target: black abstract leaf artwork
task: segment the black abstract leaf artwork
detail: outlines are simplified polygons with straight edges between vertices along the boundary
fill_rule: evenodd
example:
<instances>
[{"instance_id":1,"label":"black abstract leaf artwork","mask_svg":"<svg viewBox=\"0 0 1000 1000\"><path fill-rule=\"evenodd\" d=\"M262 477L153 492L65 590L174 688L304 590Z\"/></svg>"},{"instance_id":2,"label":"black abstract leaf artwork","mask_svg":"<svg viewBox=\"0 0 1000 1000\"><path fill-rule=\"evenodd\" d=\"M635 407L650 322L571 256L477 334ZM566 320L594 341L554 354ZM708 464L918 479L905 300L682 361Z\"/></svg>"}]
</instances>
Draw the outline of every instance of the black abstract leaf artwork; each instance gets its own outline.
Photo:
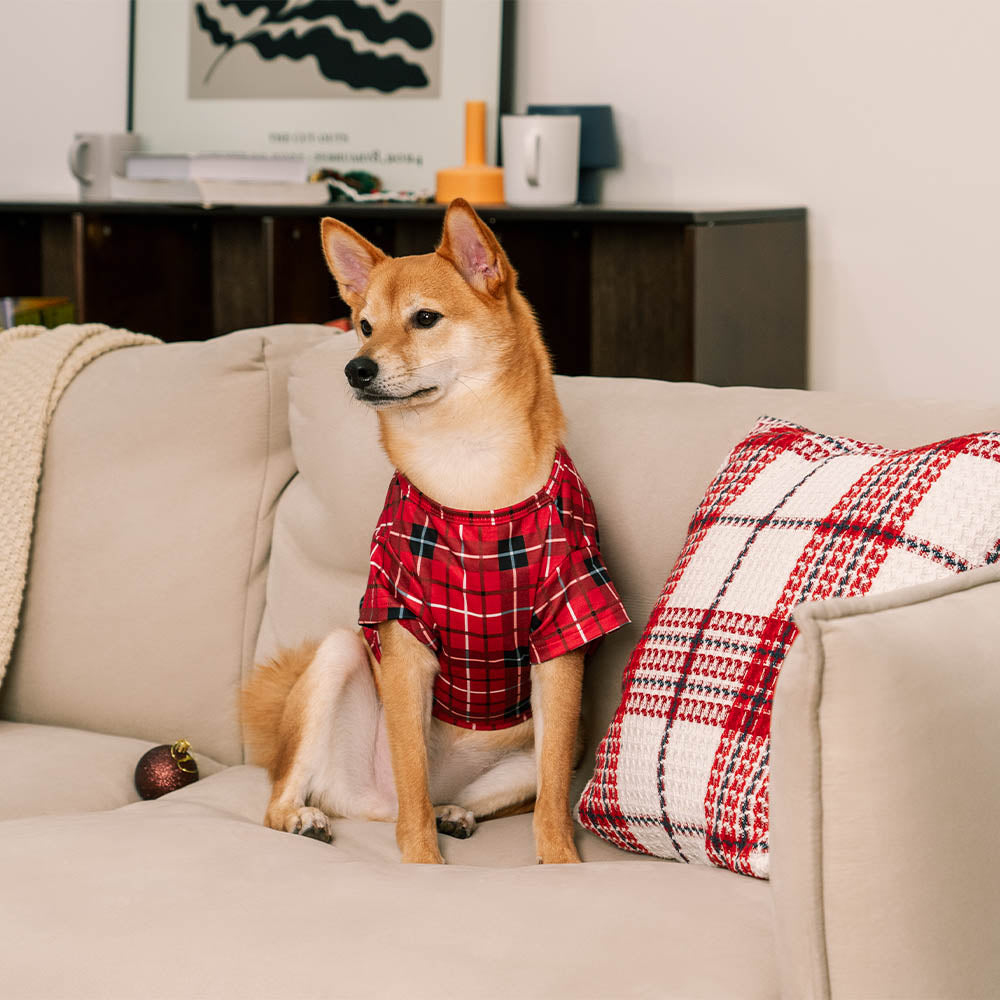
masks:
<instances>
[{"instance_id":1,"label":"black abstract leaf artwork","mask_svg":"<svg viewBox=\"0 0 1000 1000\"><path fill-rule=\"evenodd\" d=\"M251 0L220 0L220 6L227 7L234 7L244 16L252 15L260 9L267 11L266 19L279 12L288 5L288 0Z\"/></svg>"},{"instance_id":2,"label":"black abstract leaf artwork","mask_svg":"<svg viewBox=\"0 0 1000 1000\"><path fill-rule=\"evenodd\" d=\"M219 18L213 17L205 3L195 3L196 25L220 51L206 72L203 83L207 84L224 58L240 45L253 46L262 60L271 61L282 57L294 60L314 59L318 70L327 80L345 83L358 91L369 87L386 95L405 88L426 88L430 84L423 67L397 54L382 54L374 49L356 50L350 38L337 31L360 32L373 46L395 41L403 42L415 51L425 50L434 43L434 30L422 16L407 10L387 20L375 7L349 0L309 0L297 3L289 0L218 0L218 8L233 8L246 22L246 30L240 34L225 30ZM287 26L285 31L271 32L269 26Z\"/></svg>"},{"instance_id":3,"label":"black abstract leaf artwork","mask_svg":"<svg viewBox=\"0 0 1000 1000\"><path fill-rule=\"evenodd\" d=\"M227 51L236 43L236 37L232 34L223 31L219 22L209 16L202 3L198 3L195 9L200 29L207 33L214 44L224 46Z\"/></svg>"}]
</instances>

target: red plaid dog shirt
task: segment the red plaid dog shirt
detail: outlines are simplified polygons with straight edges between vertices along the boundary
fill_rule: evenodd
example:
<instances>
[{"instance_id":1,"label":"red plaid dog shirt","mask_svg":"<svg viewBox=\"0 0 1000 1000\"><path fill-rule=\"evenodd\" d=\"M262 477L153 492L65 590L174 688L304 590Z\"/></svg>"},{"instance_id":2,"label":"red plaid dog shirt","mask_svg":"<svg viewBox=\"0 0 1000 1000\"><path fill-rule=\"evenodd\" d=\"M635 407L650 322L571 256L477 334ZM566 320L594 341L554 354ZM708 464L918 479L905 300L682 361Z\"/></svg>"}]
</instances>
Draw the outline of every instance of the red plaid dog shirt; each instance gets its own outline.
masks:
<instances>
[{"instance_id":1,"label":"red plaid dog shirt","mask_svg":"<svg viewBox=\"0 0 1000 1000\"><path fill-rule=\"evenodd\" d=\"M358 619L377 658L381 656L375 624L396 620L437 653L440 665L433 692L433 717L460 727L493 730L514 726L530 717L530 666L582 647L630 621L600 556L596 518L591 498L567 453L559 448L547 484L538 493L513 507L472 513L443 507L420 492L399 472L393 477L372 543L369 579Z\"/></svg>"}]
</instances>

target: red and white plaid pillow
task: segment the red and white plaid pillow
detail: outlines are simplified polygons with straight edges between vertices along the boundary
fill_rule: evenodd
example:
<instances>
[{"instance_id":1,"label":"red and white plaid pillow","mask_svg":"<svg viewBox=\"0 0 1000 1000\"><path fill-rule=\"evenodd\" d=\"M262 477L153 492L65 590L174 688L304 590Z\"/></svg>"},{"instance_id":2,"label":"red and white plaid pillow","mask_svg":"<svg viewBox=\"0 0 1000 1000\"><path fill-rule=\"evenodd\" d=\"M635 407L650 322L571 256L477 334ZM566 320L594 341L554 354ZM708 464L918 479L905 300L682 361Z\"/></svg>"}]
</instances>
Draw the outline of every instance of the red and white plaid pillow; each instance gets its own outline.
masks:
<instances>
[{"instance_id":1,"label":"red and white plaid pillow","mask_svg":"<svg viewBox=\"0 0 1000 1000\"><path fill-rule=\"evenodd\" d=\"M781 664L798 631L790 616L801 602L882 592L1000 561L1000 432L968 435L905 451L814 433L786 421L763 417L733 451L710 486L689 527L688 539L625 671L622 702L596 756L596 768L577 805L579 820L586 828L627 850L690 862L709 863L762 878L768 877L769 738L772 695Z\"/></svg>"}]
</instances>

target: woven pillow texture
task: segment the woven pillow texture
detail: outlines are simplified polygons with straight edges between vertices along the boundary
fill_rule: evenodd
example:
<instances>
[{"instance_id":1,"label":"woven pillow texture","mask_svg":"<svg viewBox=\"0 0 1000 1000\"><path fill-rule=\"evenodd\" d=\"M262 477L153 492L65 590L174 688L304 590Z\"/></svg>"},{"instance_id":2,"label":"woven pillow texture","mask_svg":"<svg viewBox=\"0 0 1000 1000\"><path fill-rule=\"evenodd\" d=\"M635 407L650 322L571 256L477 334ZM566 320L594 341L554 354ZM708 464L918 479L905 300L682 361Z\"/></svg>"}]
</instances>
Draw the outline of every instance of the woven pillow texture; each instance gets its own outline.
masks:
<instances>
[{"instance_id":1,"label":"woven pillow texture","mask_svg":"<svg viewBox=\"0 0 1000 1000\"><path fill-rule=\"evenodd\" d=\"M622 849L694 863L708 863L765 879L769 872L768 835L769 734L773 691L784 658L798 632L790 616L799 603L888 591L1000 561L1000 431L968 435L905 451L815 433L787 421L763 417L729 455L694 515L685 544L626 669L621 704L597 752L595 770L576 808L582 825Z\"/></svg>"}]
</instances>

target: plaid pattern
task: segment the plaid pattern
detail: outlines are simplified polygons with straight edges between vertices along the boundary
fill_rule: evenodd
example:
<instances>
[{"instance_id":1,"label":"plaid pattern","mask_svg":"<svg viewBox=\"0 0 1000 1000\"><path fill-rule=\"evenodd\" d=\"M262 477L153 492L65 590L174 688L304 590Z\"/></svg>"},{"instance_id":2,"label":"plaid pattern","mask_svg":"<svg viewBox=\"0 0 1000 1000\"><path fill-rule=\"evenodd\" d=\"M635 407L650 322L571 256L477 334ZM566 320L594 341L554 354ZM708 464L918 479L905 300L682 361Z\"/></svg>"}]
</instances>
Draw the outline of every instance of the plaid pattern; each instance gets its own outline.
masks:
<instances>
[{"instance_id":1,"label":"plaid pattern","mask_svg":"<svg viewBox=\"0 0 1000 1000\"><path fill-rule=\"evenodd\" d=\"M814 433L793 424L764 417L735 449L711 484L690 525L687 541L628 665L620 707L597 753L595 771L577 806L583 826L623 849L691 862L708 863L765 879L769 872L768 839L769 732L773 689L783 660L798 631L790 615L800 602L881 592L945 576L1000 560L1000 432L967 435L904 452Z\"/></svg>"},{"instance_id":2,"label":"plaid pattern","mask_svg":"<svg viewBox=\"0 0 1000 1000\"><path fill-rule=\"evenodd\" d=\"M577 649L628 623L628 617L600 556L596 517L591 498L565 450L559 449L549 478L542 490L518 505L500 510L473 512L446 509L424 495L399 472L393 477L372 543L369 580L358 617L375 655L381 657L375 624L395 619L436 652L441 666L433 691L433 716L454 725L474 729L501 729L530 718L530 666Z\"/></svg>"}]
</instances>

